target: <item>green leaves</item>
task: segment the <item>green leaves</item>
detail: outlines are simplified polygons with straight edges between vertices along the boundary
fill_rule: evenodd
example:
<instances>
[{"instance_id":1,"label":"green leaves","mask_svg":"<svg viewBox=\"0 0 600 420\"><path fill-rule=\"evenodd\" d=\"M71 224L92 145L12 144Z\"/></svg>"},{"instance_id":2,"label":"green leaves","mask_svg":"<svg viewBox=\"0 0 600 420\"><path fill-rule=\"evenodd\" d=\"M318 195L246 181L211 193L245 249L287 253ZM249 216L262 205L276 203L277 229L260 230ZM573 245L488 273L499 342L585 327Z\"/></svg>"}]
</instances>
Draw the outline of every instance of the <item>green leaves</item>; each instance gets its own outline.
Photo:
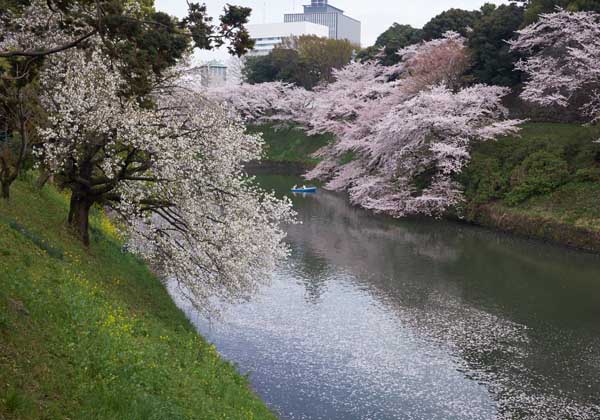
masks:
<instances>
[{"instance_id":1,"label":"green leaves","mask_svg":"<svg viewBox=\"0 0 600 420\"><path fill-rule=\"evenodd\" d=\"M507 204L512 205L518 204L533 196L547 194L555 190L566 182L569 176L569 172L567 162L558 155L544 150L540 150L530 155L518 166L512 171L510 181L512 189L506 196L506 200Z\"/></svg>"},{"instance_id":2,"label":"green leaves","mask_svg":"<svg viewBox=\"0 0 600 420\"><path fill-rule=\"evenodd\" d=\"M213 19L207 13L207 9L205 4L193 3L189 3L189 7L188 16L182 20L179 26L181 30L188 30L197 48L210 50L211 49L220 47L229 41L230 45L228 47L230 54L240 56L244 54L254 46L254 41L250 39L250 36L245 26L248 22L252 9L246 7L226 5L218 27L213 24Z\"/></svg>"}]
</instances>

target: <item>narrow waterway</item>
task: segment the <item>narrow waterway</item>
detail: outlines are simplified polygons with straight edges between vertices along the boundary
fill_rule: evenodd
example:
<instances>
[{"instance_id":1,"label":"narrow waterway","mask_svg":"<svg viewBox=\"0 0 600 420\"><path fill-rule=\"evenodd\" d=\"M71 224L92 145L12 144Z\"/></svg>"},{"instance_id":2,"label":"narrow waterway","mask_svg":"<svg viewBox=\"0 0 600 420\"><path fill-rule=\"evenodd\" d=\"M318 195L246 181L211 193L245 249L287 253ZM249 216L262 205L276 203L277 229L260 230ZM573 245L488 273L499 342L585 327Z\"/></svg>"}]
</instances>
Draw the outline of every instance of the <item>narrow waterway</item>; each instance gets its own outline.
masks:
<instances>
[{"instance_id":1,"label":"narrow waterway","mask_svg":"<svg viewBox=\"0 0 600 420\"><path fill-rule=\"evenodd\" d=\"M290 226L288 240L293 255L275 274L273 282L249 302L229 307L220 320L210 322L187 310L201 333L216 345L221 354L249 374L254 389L282 419L441 419L600 419L600 257L455 223L427 220L399 221L376 216L349 206L343 196L322 191L315 195L292 197L302 225ZM264 186L284 194L299 180L293 177L269 176L260 179Z\"/></svg>"}]
</instances>

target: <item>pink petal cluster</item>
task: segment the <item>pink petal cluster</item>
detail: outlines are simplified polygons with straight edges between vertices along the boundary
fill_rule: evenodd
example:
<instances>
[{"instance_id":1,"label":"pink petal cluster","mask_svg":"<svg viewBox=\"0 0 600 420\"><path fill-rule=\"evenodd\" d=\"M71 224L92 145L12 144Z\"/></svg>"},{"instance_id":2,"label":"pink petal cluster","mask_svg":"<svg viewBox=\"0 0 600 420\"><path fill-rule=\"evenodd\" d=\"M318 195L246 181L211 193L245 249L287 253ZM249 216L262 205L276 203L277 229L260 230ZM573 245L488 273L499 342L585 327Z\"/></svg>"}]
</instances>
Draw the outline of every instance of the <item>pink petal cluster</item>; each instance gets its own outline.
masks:
<instances>
[{"instance_id":1,"label":"pink petal cluster","mask_svg":"<svg viewBox=\"0 0 600 420\"><path fill-rule=\"evenodd\" d=\"M574 95L584 93L587 99L581 110L592 121L598 121L600 117L600 13L590 12L570 12L559 9L556 13L543 14L538 22L518 31L519 37L515 40L510 42L512 50L525 54L525 58L518 62L516 68L524 72L528 78L522 96L526 100L543 105L557 105L565 108L571 104Z\"/></svg>"}]
</instances>

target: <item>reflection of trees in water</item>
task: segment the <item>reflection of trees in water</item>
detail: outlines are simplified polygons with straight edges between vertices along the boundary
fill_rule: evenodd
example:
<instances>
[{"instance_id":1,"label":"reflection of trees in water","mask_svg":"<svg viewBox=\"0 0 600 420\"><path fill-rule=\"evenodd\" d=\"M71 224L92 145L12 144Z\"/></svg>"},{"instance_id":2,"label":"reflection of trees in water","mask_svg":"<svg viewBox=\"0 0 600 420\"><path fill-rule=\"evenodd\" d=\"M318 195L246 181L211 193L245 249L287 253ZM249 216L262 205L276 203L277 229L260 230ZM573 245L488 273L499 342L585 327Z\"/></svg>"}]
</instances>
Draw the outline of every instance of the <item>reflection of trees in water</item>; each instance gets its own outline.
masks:
<instances>
[{"instance_id":1,"label":"reflection of trees in water","mask_svg":"<svg viewBox=\"0 0 600 420\"><path fill-rule=\"evenodd\" d=\"M392 309L404 325L450 349L464 361L465 371L475 379L484 382L494 395L504 418L571 418L600 419L598 375L600 371L597 361L600 357L600 293L598 261L587 256L517 240L468 227L430 221L398 222L374 216L348 206L343 196L323 193L315 197L296 200L295 204L304 223L289 230L289 241L302 257L297 270L302 273L308 296L320 296L330 274L327 264L348 271L383 304Z\"/></svg>"},{"instance_id":2,"label":"reflection of trees in water","mask_svg":"<svg viewBox=\"0 0 600 420\"><path fill-rule=\"evenodd\" d=\"M443 282L433 284L432 280L438 278L440 266L454 261L460 257L461 230L447 224L433 221L404 222L371 215L360 209L350 207L343 195L322 193L316 196L295 200L294 204L303 223L288 229L290 242L294 249L310 256L309 265L318 257L322 268L322 261L336 268L351 273L380 298L387 300L392 296L406 307L426 307L432 292L451 293L455 285ZM327 281L327 269L308 279L306 273L300 274L306 281L321 284ZM311 268L296 267L300 273Z\"/></svg>"},{"instance_id":3,"label":"reflection of trees in water","mask_svg":"<svg viewBox=\"0 0 600 420\"><path fill-rule=\"evenodd\" d=\"M314 252L311 248L305 247L298 247L295 243L290 243L292 254L290 259L293 263L293 267L289 267L294 271L294 275L301 280L306 291L306 301L310 303L315 304L319 302L326 288L326 282L331 273L331 266L327 259Z\"/></svg>"}]
</instances>

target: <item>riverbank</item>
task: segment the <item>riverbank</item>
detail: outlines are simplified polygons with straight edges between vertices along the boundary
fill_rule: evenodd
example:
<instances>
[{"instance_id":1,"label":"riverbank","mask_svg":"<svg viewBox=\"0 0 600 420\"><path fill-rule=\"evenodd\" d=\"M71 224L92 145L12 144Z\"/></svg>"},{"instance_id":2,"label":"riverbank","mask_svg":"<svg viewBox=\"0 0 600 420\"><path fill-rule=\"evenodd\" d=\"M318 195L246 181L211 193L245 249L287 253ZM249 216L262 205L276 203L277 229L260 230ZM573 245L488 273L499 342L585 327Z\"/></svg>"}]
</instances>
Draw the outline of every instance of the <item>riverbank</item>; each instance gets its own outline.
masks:
<instances>
[{"instance_id":1,"label":"riverbank","mask_svg":"<svg viewBox=\"0 0 600 420\"><path fill-rule=\"evenodd\" d=\"M252 133L261 133L265 142L265 155L263 160L259 162L254 162L247 166L249 172L256 174L302 175L315 166L319 160L312 155L333 140L332 136L326 135L307 136L304 132L298 129L288 128L276 129L274 125L262 125L249 127L248 131Z\"/></svg>"},{"instance_id":2,"label":"riverbank","mask_svg":"<svg viewBox=\"0 0 600 420\"><path fill-rule=\"evenodd\" d=\"M0 419L74 418L113 419L272 419L276 418L250 389L248 380L237 372L233 365L222 360L213 346L200 337L185 316L175 305L161 283L139 259L123 252L122 243L110 221L98 209L92 219L92 243L90 249L84 249L65 228L67 198L50 186L38 192L29 181L19 181L14 186L10 203L0 202Z\"/></svg>"},{"instance_id":3,"label":"riverbank","mask_svg":"<svg viewBox=\"0 0 600 420\"><path fill-rule=\"evenodd\" d=\"M507 137L477 145L473 151L471 163L459 180L465 187L466 202L461 220L489 228L594 252L600 252L600 145L592 142L600 136L597 129L573 124L545 123L524 123L520 137ZM312 167L316 162L312 154L327 142L328 138L309 138L300 131L276 132L269 125L252 129L256 131L263 131L267 147L266 159L262 163L266 168L279 167L279 173L287 167L283 159L290 159L293 174ZM286 141L289 132L294 133L290 142Z\"/></svg>"}]
</instances>

